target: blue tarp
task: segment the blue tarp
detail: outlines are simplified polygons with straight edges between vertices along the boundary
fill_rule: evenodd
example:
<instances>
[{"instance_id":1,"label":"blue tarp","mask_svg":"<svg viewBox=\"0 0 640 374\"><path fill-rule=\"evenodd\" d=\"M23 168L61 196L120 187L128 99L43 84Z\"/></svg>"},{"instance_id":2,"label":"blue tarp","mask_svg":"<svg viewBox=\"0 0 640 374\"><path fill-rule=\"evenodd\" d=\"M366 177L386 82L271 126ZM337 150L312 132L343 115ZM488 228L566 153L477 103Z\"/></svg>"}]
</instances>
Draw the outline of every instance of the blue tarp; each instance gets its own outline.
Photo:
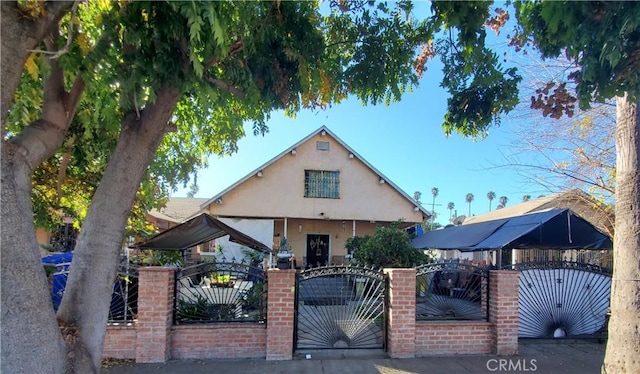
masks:
<instances>
[{"instance_id":1,"label":"blue tarp","mask_svg":"<svg viewBox=\"0 0 640 374\"><path fill-rule=\"evenodd\" d=\"M504 248L519 249L535 248L540 249L612 249L612 239L599 231L592 225L568 209L555 209L552 210L496 220L445 228L428 232L412 241L413 247L421 249L439 249L444 250L455 249L465 252L491 250Z\"/></svg>"}]
</instances>

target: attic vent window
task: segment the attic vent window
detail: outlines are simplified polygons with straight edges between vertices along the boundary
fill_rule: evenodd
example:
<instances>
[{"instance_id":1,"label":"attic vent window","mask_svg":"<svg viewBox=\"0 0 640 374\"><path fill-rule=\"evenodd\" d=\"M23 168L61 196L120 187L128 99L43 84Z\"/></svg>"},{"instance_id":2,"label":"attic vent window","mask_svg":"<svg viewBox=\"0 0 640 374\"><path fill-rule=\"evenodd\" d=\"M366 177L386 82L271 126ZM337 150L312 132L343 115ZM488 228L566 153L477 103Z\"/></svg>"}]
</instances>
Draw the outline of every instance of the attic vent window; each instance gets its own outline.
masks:
<instances>
[{"instance_id":1,"label":"attic vent window","mask_svg":"<svg viewBox=\"0 0 640 374\"><path fill-rule=\"evenodd\" d=\"M340 171L309 170L305 170L305 185L304 198L330 198L339 199L339 181Z\"/></svg>"},{"instance_id":2,"label":"attic vent window","mask_svg":"<svg viewBox=\"0 0 640 374\"><path fill-rule=\"evenodd\" d=\"M328 142L321 141L317 141L316 144L316 149L320 151L329 151L330 149L330 143Z\"/></svg>"}]
</instances>

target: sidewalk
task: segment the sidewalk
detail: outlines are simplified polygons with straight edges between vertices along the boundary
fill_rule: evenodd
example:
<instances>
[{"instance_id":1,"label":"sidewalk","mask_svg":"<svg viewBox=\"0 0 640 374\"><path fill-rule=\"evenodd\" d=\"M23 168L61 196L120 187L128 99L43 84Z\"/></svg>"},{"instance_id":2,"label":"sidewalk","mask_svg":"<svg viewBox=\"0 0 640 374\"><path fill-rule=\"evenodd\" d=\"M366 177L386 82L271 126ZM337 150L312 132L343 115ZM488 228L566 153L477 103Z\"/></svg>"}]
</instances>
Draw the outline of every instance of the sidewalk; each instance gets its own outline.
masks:
<instances>
[{"instance_id":1,"label":"sidewalk","mask_svg":"<svg viewBox=\"0 0 640 374\"><path fill-rule=\"evenodd\" d=\"M267 361L263 359L229 360L188 360L180 361L172 360L165 364L144 364L124 363L111 367L103 368L102 372L110 374L150 374L154 373L191 374L213 373L220 374L266 374L270 373L289 374L325 374L329 373L362 374L376 373L391 374L414 373L454 374L459 373L514 373L519 372L588 374L599 373L603 361L605 346L594 341L568 340L521 340L519 346L519 356L503 357L489 355L483 356L469 356L435 357L408 359L392 359L379 357L325 358L327 354L311 359L295 359L291 361Z\"/></svg>"}]
</instances>

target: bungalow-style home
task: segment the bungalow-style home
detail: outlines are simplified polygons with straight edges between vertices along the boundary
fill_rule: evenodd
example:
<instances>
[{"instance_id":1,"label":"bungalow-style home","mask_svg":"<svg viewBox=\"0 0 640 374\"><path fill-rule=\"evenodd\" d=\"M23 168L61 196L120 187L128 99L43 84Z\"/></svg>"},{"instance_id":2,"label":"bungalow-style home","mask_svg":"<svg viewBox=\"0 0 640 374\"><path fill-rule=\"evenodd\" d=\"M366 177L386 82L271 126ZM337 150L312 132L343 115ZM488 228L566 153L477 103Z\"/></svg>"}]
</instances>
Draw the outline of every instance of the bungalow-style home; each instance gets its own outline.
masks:
<instances>
[{"instance_id":1,"label":"bungalow-style home","mask_svg":"<svg viewBox=\"0 0 640 374\"><path fill-rule=\"evenodd\" d=\"M345 242L349 237L371 235L377 226L400 222L402 229L419 225L430 216L424 208L327 128L323 126L219 193L201 203L189 216L206 213L262 242L269 238L270 246L279 257L293 257L297 267L302 267L332 264L342 264L351 255L345 248ZM202 246L195 251L207 256L216 251L222 251L233 244L219 241L214 244ZM171 198L169 205L180 200L184 206L185 198ZM149 215L160 213L170 217L169 211L163 210Z\"/></svg>"}]
</instances>

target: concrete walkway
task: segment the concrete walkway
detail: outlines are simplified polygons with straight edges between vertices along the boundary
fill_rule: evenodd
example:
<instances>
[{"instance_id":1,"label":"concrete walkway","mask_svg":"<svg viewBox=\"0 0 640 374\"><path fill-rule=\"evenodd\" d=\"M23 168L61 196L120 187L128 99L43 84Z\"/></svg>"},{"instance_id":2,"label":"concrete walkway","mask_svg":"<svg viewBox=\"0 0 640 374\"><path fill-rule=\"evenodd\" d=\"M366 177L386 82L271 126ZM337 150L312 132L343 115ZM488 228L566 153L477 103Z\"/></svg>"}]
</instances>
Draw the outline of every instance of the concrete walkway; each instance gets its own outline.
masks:
<instances>
[{"instance_id":1,"label":"concrete walkway","mask_svg":"<svg viewBox=\"0 0 640 374\"><path fill-rule=\"evenodd\" d=\"M379 373L388 374L415 373L504 373L531 372L548 374L557 373L571 373L580 374L599 373L604 357L605 345L591 340L565 340L521 340L517 356L505 357L486 355L417 358L413 359L394 359L384 358L379 355L350 355L346 358L329 358L326 353L313 355L311 359L297 358L291 361L267 361L263 359L228 360L172 360L165 364L143 364L125 363L103 368L102 372L110 374L149 374L153 373L198 374L208 373L225 374L266 374L270 373L289 374L326 374L330 373L359 374Z\"/></svg>"}]
</instances>

